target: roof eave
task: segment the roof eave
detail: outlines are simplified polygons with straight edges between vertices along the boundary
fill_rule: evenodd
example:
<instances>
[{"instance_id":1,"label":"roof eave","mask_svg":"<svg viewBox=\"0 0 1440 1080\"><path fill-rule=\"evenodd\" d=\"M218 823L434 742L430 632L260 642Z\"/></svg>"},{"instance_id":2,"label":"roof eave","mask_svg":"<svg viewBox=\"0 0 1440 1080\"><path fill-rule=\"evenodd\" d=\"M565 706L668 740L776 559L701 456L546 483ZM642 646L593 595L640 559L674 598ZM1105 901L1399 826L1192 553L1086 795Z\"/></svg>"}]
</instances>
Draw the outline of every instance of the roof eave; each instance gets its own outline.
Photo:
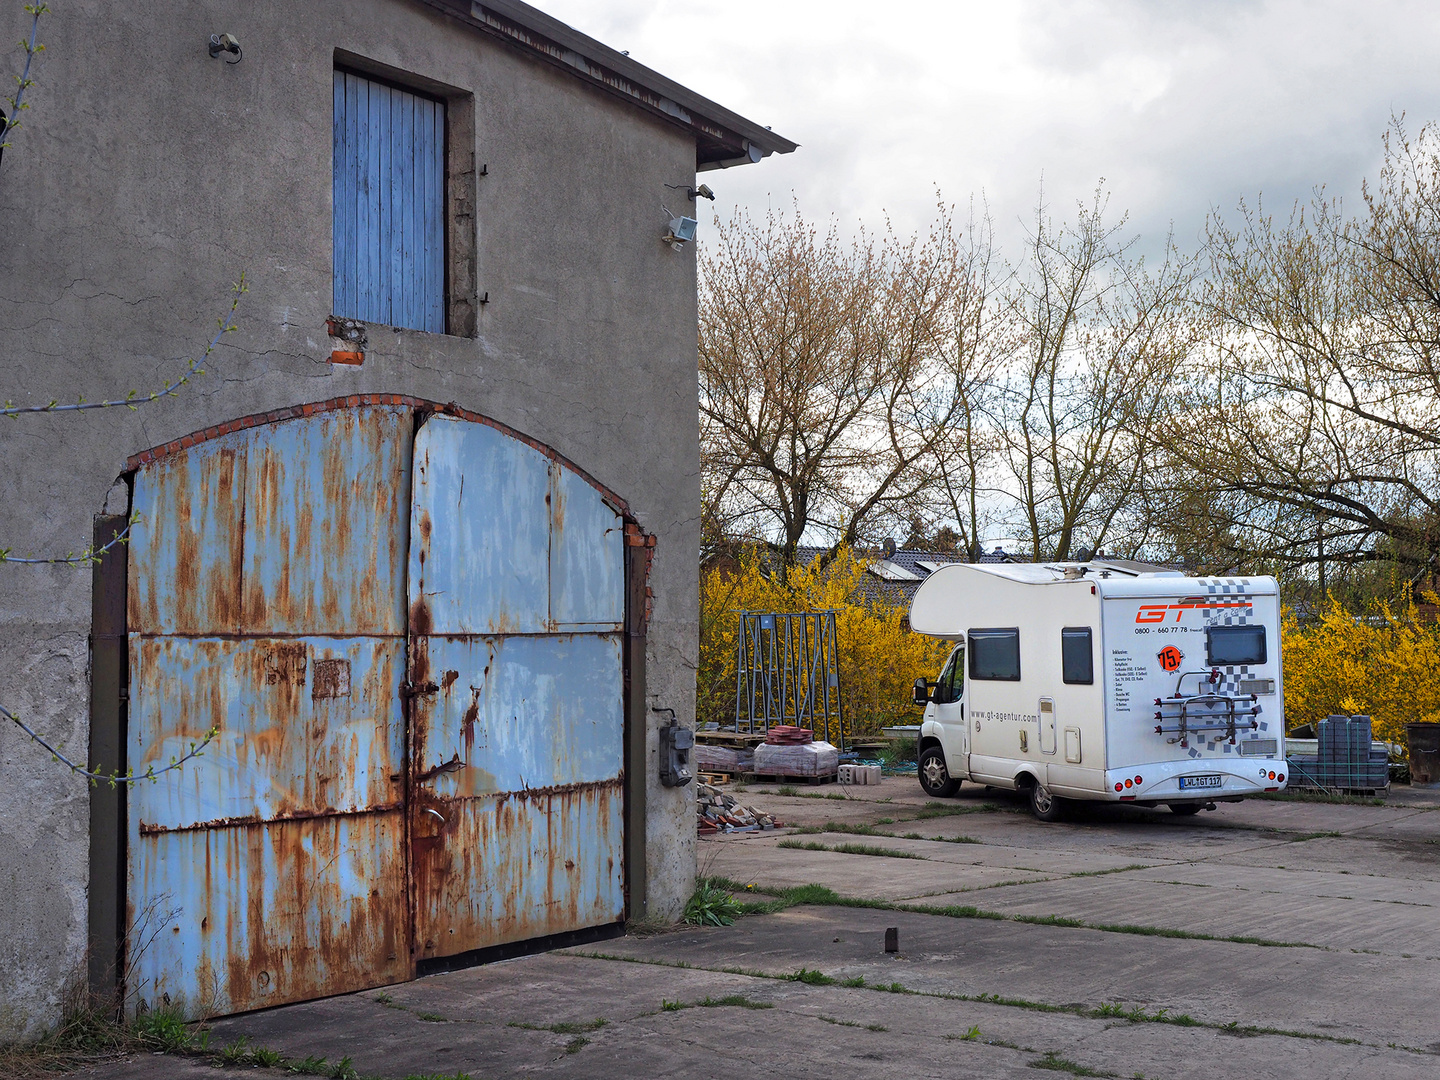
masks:
<instances>
[{"instance_id":1,"label":"roof eave","mask_svg":"<svg viewBox=\"0 0 1440 1080\"><path fill-rule=\"evenodd\" d=\"M701 171L757 162L773 153L791 153L798 145L734 113L519 0L419 0L457 20L567 71L576 77L655 116L690 131L696 138L696 169Z\"/></svg>"}]
</instances>

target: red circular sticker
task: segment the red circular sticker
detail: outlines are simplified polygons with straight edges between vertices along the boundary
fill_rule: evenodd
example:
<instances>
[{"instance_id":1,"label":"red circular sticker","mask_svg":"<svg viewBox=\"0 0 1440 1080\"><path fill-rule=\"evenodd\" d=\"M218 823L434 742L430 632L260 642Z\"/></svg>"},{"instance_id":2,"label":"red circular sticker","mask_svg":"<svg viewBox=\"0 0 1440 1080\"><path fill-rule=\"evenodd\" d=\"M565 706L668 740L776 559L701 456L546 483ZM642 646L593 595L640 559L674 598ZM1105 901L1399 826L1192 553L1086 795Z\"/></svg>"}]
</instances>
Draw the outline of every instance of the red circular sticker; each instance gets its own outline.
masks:
<instances>
[{"instance_id":1,"label":"red circular sticker","mask_svg":"<svg viewBox=\"0 0 1440 1080\"><path fill-rule=\"evenodd\" d=\"M1183 654L1176 646L1170 645L1162 649L1158 654L1159 663L1166 672L1173 672L1179 668L1184 659Z\"/></svg>"}]
</instances>

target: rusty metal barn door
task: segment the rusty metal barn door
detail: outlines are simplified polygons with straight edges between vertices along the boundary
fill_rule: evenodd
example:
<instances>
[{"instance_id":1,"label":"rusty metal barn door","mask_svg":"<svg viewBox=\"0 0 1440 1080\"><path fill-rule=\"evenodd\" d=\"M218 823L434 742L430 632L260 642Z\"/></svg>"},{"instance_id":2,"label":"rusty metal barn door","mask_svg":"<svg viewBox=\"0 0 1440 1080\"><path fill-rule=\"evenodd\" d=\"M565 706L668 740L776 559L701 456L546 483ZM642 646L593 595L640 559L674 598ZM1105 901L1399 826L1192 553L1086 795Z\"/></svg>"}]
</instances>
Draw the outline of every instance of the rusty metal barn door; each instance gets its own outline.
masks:
<instances>
[{"instance_id":1,"label":"rusty metal barn door","mask_svg":"<svg viewBox=\"0 0 1440 1080\"><path fill-rule=\"evenodd\" d=\"M623 687L621 654L624 593L622 520L590 484L533 448L482 424L433 415L415 435L408 596L410 615L410 867L417 969L421 972L476 950L615 922L623 918Z\"/></svg>"},{"instance_id":2,"label":"rusty metal barn door","mask_svg":"<svg viewBox=\"0 0 1440 1080\"><path fill-rule=\"evenodd\" d=\"M413 413L405 407L335 411L228 434L141 466L135 477L129 618L132 698L126 746L136 773L179 756L214 725L220 732L201 758L157 783L132 786L127 816L128 989L131 1007L168 1001L191 1012L234 1012L403 980L411 975L405 884L402 685L406 643L405 587Z\"/></svg>"}]
</instances>

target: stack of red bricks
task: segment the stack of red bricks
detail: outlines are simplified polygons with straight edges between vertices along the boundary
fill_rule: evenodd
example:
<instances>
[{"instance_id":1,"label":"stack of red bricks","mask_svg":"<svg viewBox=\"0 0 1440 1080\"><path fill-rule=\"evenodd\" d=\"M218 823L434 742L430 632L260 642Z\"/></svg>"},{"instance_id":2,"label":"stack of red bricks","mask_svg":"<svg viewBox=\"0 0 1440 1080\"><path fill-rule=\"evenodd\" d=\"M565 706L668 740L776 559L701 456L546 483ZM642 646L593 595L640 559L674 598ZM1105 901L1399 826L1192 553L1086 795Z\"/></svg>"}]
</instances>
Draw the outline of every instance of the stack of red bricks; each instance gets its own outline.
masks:
<instances>
[{"instance_id":1,"label":"stack of red bricks","mask_svg":"<svg viewBox=\"0 0 1440 1080\"><path fill-rule=\"evenodd\" d=\"M814 736L812 730L790 725L776 725L767 730L765 742L770 745L805 745L814 741Z\"/></svg>"}]
</instances>

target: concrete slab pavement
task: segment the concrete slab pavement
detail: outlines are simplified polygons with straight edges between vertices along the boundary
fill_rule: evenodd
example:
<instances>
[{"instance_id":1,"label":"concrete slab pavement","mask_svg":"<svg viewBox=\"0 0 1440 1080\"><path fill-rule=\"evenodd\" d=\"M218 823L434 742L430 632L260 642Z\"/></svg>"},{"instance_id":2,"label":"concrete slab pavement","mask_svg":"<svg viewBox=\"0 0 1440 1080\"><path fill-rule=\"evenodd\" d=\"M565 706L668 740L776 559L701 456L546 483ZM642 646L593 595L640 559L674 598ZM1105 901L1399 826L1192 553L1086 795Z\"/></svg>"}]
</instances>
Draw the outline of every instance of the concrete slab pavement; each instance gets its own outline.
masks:
<instances>
[{"instance_id":1,"label":"concrete slab pavement","mask_svg":"<svg viewBox=\"0 0 1440 1080\"><path fill-rule=\"evenodd\" d=\"M1069 824L1043 825L1017 811L1014 798L976 790L936 806L908 778L842 801L744 791L742 799L785 819L921 835L927 840L833 832L794 837L832 847L851 842L924 856L910 859L779 847L779 833L702 841L701 871L774 886L823 883L847 897L975 905L1004 919L964 918L869 908L803 906L718 928L649 934L457 972L390 988L215 1021L211 1046L243 1037L298 1059L350 1057L359 1074L399 1080L412 1076L709 1077L1033 1077L1038 1070L1122 1077L1432 1077L1440 1074L1440 930L1440 808L1419 801L1391 806L1256 801L1189 818L1125 807L1092 812ZM193 1060L148 1056L89 1070L94 1080L225 1075ZM1299 947L1269 947L1226 940L1192 940L1046 923L1049 918L1295 941ZM899 927L901 951L887 956L881 942L887 926ZM982 842L962 845L933 838L961 834ZM814 984L793 980L799 970L823 973Z\"/></svg>"}]
</instances>

